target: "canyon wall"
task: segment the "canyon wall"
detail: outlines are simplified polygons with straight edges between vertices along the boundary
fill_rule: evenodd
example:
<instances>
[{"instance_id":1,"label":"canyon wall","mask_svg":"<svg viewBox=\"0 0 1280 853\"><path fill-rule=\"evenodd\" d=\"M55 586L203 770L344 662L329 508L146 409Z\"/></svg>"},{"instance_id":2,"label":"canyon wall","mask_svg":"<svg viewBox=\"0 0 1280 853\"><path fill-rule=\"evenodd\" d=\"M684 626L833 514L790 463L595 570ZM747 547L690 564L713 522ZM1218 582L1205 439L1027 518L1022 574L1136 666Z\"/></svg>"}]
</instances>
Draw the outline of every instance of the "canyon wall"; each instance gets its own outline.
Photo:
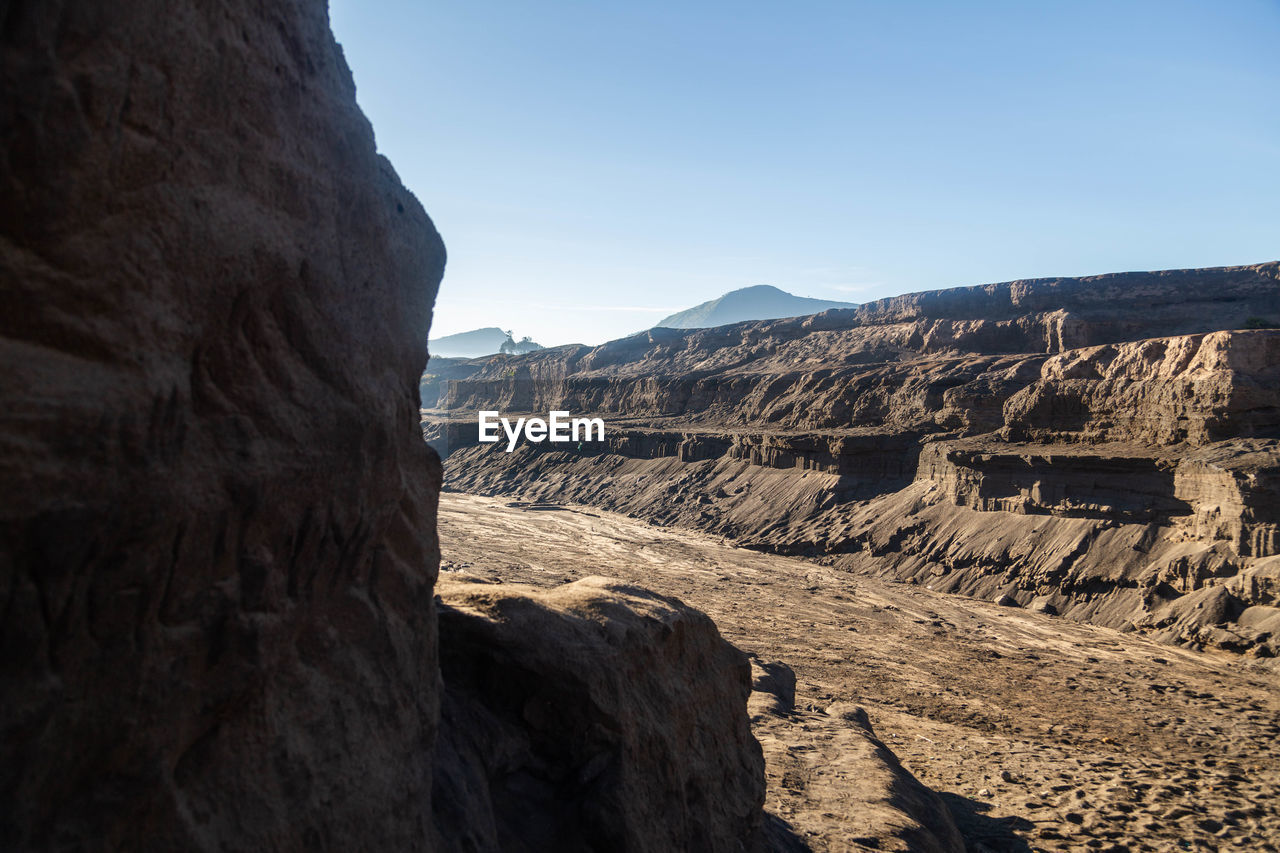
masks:
<instances>
[{"instance_id":1,"label":"canyon wall","mask_svg":"<svg viewBox=\"0 0 1280 853\"><path fill-rule=\"evenodd\" d=\"M1280 263L1256 266L1018 283L909 295L846 311L690 332L660 329L592 349L574 348L472 363L470 375L451 382L438 410L426 413L423 432L445 455L449 488L533 499L577 501L732 537L738 542L962 593L1004 599L1123 629L1148 631L1164 639L1271 655L1279 651L1273 559L1280 545L1280 331L1238 327L1267 325L1280 315ZM524 443L509 455L499 446L477 445L473 411L477 409L597 413L609 420L604 442L575 446ZM1188 603L1211 586L1221 607L1203 608Z\"/></svg>"}]
</instances>

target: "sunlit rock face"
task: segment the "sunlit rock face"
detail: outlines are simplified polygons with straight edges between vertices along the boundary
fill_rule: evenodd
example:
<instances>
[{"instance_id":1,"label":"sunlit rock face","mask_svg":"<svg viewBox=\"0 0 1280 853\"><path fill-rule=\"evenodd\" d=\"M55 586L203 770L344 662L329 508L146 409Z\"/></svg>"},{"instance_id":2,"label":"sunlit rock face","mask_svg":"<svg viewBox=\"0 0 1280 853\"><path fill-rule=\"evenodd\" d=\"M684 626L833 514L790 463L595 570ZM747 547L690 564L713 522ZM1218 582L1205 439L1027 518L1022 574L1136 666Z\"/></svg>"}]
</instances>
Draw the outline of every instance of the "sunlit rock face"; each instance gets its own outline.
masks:
<instances>
[{"instance_id":1,"label":"sunlit rock face","mask_svg":"<svg viewBox=\"0 0 1280 853\"><path fill-rule=\"evenodd\" d=\"M4 155L0 159L0 390L4 400L0 437L0 661L0 848L414 850L429 836L431 755L440 701L432 591L438 561L434 523L440 469L417 432L418 380L426 359L425 333L446 253L432 223L376 148L322 0L100 3L87 0L7 4L1 13Z\"/></svg>"},{"instance_id":2,"label":"sunlit rock face","mask_svg":"<svg viewBox=\"0 0 1280 853\"><path fill-rule=\"evenodd\" d=\"M1270 327L1280 315L1280 262L1249 266L1037 280L912 294L802 318L743 323L695 331L658 329L592 348L567 346L515 358L454 365L424 420L424 433L445 456L449 487L482 494L582 503L732 537L738 544L815 558L850 570L888 574L939 590L1050 608L1063 615L1197 647L1208 645L1268 657L1280 654L1279 611L1270 564L1280 552L1280 331ZM508 455L478 443L473 411L491 408L517 414L561 410L604 417L606 438L570 451L547 443L520 442ZM1189 595L1206 588L1227 607L1202 607Z\"/></svg>"}]
</instances>

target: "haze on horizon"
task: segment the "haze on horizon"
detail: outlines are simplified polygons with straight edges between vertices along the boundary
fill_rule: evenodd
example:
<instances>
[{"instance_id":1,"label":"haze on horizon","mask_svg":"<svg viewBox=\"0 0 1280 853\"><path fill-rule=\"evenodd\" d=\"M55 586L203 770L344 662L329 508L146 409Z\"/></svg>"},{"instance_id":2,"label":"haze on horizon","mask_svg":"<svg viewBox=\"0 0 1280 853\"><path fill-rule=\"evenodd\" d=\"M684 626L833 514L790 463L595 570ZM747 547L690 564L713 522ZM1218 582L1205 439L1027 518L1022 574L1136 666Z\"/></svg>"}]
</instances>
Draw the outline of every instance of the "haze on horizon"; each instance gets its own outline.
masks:
<instances>
[{"instance_id":1,"label":"haze on horizon","mask_svg":"<svg viewBox=\"0 0 1280 853\"><path fill-rule=\"evenodd\" d=\"M1280 2L984 3L961 9L942 2L650 3L594 2L442 4L332 0L329 11L381 149L436 222L450 253L431 336L497 325L547 345L601 342L649 327L663 317L741 287L767 283L801 296L859 302L910 291L1048 276L1253 263L1280 258Z\"/></svg>"}]
</instances>

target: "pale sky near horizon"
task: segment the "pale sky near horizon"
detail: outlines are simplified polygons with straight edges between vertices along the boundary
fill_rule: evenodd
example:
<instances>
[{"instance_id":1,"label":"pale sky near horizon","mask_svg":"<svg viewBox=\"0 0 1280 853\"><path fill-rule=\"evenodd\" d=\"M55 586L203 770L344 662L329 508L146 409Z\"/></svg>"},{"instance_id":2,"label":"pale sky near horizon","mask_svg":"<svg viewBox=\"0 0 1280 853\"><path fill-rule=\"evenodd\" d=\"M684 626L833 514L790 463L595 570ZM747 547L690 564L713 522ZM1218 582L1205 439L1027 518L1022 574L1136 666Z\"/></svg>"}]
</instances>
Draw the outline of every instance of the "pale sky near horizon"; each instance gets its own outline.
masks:
<instances>
[{"instance_id":1,"label":"pale sky near horizon","mask_svg":"<svg viewBox=\"0 0 1280 853\"><path fill-rule=\"evenodd\" d=\"M906 292L1024 278L1262 262L1280 257L1280 1L1135 0L1060 2L673 2L462 0L443 2L330 0L330 15L379 145L440 228L450 255L431 333L432 337L495 325L547 345L600 342L649 327L665 315L742 287L766 282L803 296L858 302Z\"/></svg>"}]
</instances>

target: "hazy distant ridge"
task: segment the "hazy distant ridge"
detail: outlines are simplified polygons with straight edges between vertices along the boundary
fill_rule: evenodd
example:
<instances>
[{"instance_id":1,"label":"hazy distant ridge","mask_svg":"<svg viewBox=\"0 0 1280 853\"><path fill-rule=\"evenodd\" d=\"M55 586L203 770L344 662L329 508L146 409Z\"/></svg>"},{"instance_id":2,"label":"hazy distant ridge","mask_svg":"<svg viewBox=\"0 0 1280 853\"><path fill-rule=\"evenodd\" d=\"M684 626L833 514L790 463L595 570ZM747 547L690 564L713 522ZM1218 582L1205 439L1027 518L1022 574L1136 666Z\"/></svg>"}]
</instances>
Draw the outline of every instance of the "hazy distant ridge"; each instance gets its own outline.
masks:
<instances>
[{"instance_id":1,"label":"hazy distant ridge","mask_svg":"<svg viewBox=\"0 0 1280 853\"><path fill-rule=\"evenodd\" d=\"M475 358L500 353L521 354L543 348L526 337L518 342L514 341L508 332L496 327L483 328L432 339L428 341L430 354L435 357L452 358Z\"/></svg>"},{"instance_id":2,"label":"hazy distant ridge","mask_svg":"<svg viewBox=\"0 0 1280 853\"><path fill-rule=\"evenodd\" d=\"M835 308L854 308L857 304L796 296L769 285L758 285L733 291L722 296L668 316L654 327L692 329L718 326L745 321L775 319L812 314Z\"/></svg>"}]
</instances>

